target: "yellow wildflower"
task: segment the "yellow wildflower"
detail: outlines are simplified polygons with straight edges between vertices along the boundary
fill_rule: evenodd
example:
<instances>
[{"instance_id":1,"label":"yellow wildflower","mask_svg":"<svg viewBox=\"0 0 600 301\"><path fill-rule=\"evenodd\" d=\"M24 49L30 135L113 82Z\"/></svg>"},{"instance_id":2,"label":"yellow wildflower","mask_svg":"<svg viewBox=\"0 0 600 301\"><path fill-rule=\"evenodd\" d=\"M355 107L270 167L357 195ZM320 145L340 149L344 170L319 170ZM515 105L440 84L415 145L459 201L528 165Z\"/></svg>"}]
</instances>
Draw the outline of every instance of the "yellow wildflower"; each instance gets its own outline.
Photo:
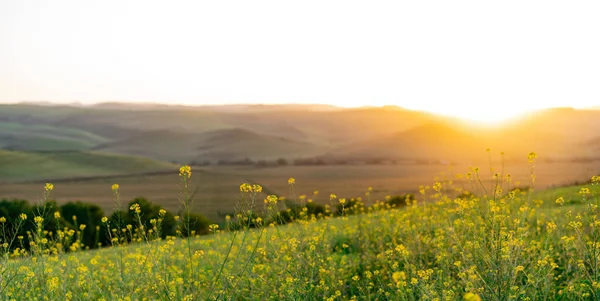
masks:
<instances>
[{"instance_id":1,"label":"yellow wildflower","mask_svg":"<svg viewBox=\"0 0 600 301\"><path fill-rule=\"evenodd\" d=\"M536 158L537 158L537 154L534 152L530 152L527 157L527 158L529 162L529 163L533 163Z\"/></svg>"},{"instance_id":2,"label":"yellow wildflower","mask_svg":"<svg viewBox=\"0 0 600 301\"><path fill-rule=\"evenodd\" d=\"M57 277L51 277L53 278L49 278L46 282L46 284L50 292L54 292L59 286L59 278Z\"/></svg>"},{"instance_id":3,"label":"yellow wildflower","mask_svg":"<svg viewBox=\"0 0 600 301\"><path fill-rule=\"evenodd\" d=\"M139 204L135 203L130 206L130 210L136 213L137 214L141 213L141 210Z\"/></svg>"},{"instance_id":4,"label":"yellow wildflower","mask_svg":"<svg viewBox=\"0 0 600 301\"><path fill-rule=\"evenodd\" d=\"M392 278L395 283L400 283L398 282L402 281L406 279L406 273L402 271L398 272L399 271L392 273Z\"/></svg>"},{"instance_id":5,"label":"yellow wildflower","mask_svg":"<svg viewBox=\"0 0 600 301\"><path fill-rule=\"evenodd\" d=\"M580 189L579 194L583 196L586 196L590 194L591 193L589 188L585 187L584 187Z\"/></svg>"},{"instance_id":6,"label":"yellow wildflower","mask_svg":"<svg viewBox=\"0 0 600 301\"><path fill-rule=\"evenodd\" d=\"M190 178L192 173L191 171L191 167L188 165L183 165L185 166L181 166L179 170L179 174L180 176Z\"/></svg>"},{"instance_id":7,"label":"yellow wildflower","mask_svg":"<svg viewBox=\"0 0 600 301\"><path fill-rule=\"evenodd\" d=\"M265 202L266 203L273 203L271 204L277 203L278 199L279 198L275 195L270 195L266 197Z\"/></svg>"},{"instance_id":8,"label":"yellow wildflower","mask_svg":"<svg viewBox=\"0 0 600 301\"><path fill-rule=\"evenodd\" d=\"M524 271L524 267L520 265L516 267L515 266L514 271L518 273L519 272L520 272Z\"/></svg>"},{"instance_id":9,"label":"yellow wildflower","mask_svg":"<svg viewBox=\"0 0 600 301\"><path fill-rule=\"evenodd\" d=\"M469 292L464 295L464 300L467 301L481 301L481 300L480 296L474 293L470 292Z\"/></svg>"}]
</instances>

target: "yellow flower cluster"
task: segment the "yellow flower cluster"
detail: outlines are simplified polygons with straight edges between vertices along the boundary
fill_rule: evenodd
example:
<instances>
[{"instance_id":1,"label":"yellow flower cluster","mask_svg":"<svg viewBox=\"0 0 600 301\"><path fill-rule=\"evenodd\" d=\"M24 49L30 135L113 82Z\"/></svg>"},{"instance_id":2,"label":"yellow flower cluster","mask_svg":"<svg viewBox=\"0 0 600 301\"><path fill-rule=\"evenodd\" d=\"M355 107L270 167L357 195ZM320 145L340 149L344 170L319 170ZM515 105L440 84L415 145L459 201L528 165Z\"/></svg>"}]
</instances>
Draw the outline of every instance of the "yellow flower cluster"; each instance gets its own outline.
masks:
<instances>
[{"instance_id":1,"label":"yellow flower cluster","mask_svg":"<svg viewBox=\"0 0 600 301\"><path fill-rule=\"evenodd\" d=\"M181 177L185 177L190 178L192 174L191 167L188 165L183 165L185 166L181 166L179 170L179 174Z\"/></svg>"},{"instance_id":2,"label":"yellow flower cluster","mask_svg":"<svg viewBox=\"0 0 600 301\"><path fill-rule=\"evenodd\" d=\"M130 206L130 210L137 214L141 213L140 205L137 203L135 203Z\"/></svg>"},{"instance_id":3,"label":"yellow flower cluster","mask_svg":"<svg viewBox=\"0 0 600 301\"><path fill-rule=\"evenodd\" d=\"M530 152L527 157L528 161L531 163L533 163L536 158L537 158L537 154L534 152Z\"/></svg>"},{"instance_id":4,"label":"yellow flower cluster","mask_svg":"<svg viewBox=\"0 0 600 301\"><path fill-rule=\"evenodd\" d=\"M258 193L262 192L262 186L257 184L252 184L252 185L248 183L244 183L240 185L240 191L243 192L249 193L251 192Z\"/></svg>"},{"instance_id":5,"label":"yellow flower cluster","mask_svg":"<svg viewBox=\"0 0 600 301\"><path fill-rule=\"evenodd\" d=\"M266 203L270 203L273 204L277 203L278 199L279 198L275 195L269 195L265 198L264 202Z\"/></svg>"}]
</instances>

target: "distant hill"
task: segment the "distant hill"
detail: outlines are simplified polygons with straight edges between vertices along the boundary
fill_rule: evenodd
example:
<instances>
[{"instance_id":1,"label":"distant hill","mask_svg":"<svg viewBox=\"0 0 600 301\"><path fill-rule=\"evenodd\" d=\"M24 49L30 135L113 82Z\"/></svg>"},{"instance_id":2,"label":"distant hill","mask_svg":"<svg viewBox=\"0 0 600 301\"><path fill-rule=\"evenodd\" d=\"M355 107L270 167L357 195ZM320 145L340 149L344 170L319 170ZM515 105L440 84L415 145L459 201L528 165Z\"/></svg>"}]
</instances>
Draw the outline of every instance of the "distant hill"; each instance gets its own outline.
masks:
<instances>
[{"instance_id":1,"label":"distant hill","mask_svg":"<svg viewBox=\"0 0 600 301\"><path fill-rule=\"evenodd\" d=\"M146 156L163 160L175 160L183 162L195 161L200 162L207 160L213 162L221 160L235 161L247 158L255 160L274 160L280 158L291 158L299 156L313 156L318 155L324 151L324 147L283 137L261 134L248 130L237 128L230 128L204 132L194 133L165 130L145 132L128 138L101 145L95 148L96 151Z\"/></svg>"},{"instance_id":2,"label":"distant hill","mask_svg":"<svg viewBox=\"0 0 600 301\"><path fill-rule=\"evenodd\" d=\"M138 157L122 155L115 155L92 152L34 152L12 151L0 150L0 181L39 181L81 177L102 176L132 174L169 170L174 170L178 167L172 164Z\"/></svg>"},{"instance_id":3,"label":"distant hill","mask_svg":"<svg viewBox=\"0 0 600 301\"><path fill-rule=\"evenodd\" d=\"M563 131L554 132L548 129L529 127L519 128L510 126L502 128L479 128L471 129L467 127L454 125L441 121L422 125L407 130L389 134L385 134L347 145L334 152L328 154L324 157L340 157L354 160L362 158L366 160L371 159L414 160L454 161L474 163L486 162L488 158L485 149L493 149L493 156L498 159L498 153L505 152L505 159L523 161L527 153L534 151L546 158L566 160L572 158L589 157L600 158L600 154L593 151L593 145L600 145L592 141L587 144L576 143L577 137L565 135ZM586 131L589 135L593 135L592 131Z\"/></svg>"},{"instance_id":4,"label":"distant hill","mask_svg":"<svg viewBox=\"0 0 600 301\"><path fill-rule=\"evenodd\" d=\"M480 158L486 147L498 152L504 151L510 159L522 158L531 150L546 158L562 159L599 156L596 139L600 139L600 110L579 110L560 108L541 111L523 116L503 126L489 127L427 113L412 111L393 106L383 107L344 108L316 105L245 105L184 107L153 104L133 104L107 103L94 106L0 105L0 149L47 151L80 151L93 150L98 153L122 154L183 163L226 160L265 160L305 158L311 157L360 160L377 159L472 161Z\"/></svg>"},{"instance_id":5,"label":"distant hill","mask_svg":"<svg viewBox=\"0 0 600 301\"><path fill-rule=\"evenodd\" d=\"M476 153L468 150L485 148L485 145L481 145L477 137L461 131L441 123L435 122L422 125L403 131L373 137L346 146L327 155L331 157L340 156L355 160L360 158L367 159L373 159L382 158L404 160L422 160L426 159L441 160L450 160L465 157L460 155L466 152Z\"/></svg>"},{"instance_id":6,"label":"distant hill","mask_svg":"<svg viewBox=\"0 0 600 301\"><path fill-rule=\"evenodd\" d=\"M85 150L107 141L107 138L101 136L74 128L49 126L50 125L31 125L12 122L0 122L0 148L5 149L30 150L31 151L42 150L46 151L65 150Z\"/></svg>"},{"instance_id":7,"label":"distant hill","mask_svg":"<svg viewBox=\"0 0 600 301\"><path fill-rule=\"evenodd\" d=\"M201 146L197 147L197 160L204 158L211 160L236 160L243 159L247 157L262 160L274 160L280 158L292 158L306 156L315 156L324 152L326 147L306 142L297 141L286 137L260 134L244 129L235 128L235 129L218 130L204 134L202 138Z\"/></svg>"},{"instance_id":8,"label":"distant hill","mask_svg":"<svg viewBox=\"0 0 600 301\"><path fill-rule=\"evenodd\" d=\"M221 112L246 112L250 111L255 112L263 112L289 110L329 111L340 110L343 108L330 105L318 104L240 104L218 105L183 105L173 104L151 103L137 103L115 102L104 102L86 107L93 108L120 110L183 110Z\"/></svg>"}]
</instances>

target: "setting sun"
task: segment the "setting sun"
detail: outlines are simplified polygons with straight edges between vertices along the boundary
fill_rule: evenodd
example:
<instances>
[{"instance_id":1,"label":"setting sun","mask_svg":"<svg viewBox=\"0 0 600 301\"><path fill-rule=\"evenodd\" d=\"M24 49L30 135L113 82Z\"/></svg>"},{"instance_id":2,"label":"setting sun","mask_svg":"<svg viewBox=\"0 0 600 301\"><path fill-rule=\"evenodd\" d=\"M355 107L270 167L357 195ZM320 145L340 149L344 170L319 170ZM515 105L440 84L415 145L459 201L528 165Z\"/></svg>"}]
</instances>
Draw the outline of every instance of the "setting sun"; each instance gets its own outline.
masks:
<instances>
[{"instance_id":1,"label":"setting sun","mask_svg":"<svg viewBox=\"0 0 600 301\"><path fill-rule=\"evenodd\" d=\"M501 107L481 108L471 108L467 107L461 108L460 107L456 108L449 107L438 110L440 111L431 110L435 113L452 117L456 117L464 120L489 125L502 124L531 111L534 109L524 110L516 110L513 108L508 106L504 107L500 106Z\"/></svg>"}]
</instances>

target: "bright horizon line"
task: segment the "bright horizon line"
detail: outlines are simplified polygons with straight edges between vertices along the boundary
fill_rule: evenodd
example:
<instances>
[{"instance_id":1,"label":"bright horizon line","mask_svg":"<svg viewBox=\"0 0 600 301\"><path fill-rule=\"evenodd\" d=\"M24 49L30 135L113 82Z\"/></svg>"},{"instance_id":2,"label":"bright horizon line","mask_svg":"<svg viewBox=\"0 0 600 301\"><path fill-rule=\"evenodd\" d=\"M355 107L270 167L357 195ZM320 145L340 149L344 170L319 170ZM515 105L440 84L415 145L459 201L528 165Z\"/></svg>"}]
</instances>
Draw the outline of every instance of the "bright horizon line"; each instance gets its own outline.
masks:
<instances>
[{"instance_id":1,"label":"bright horizon line","mask_svg":"<svg viewBox=\"0 0 600 301\"><path fill-rule=\"evenodd\" d=\"M498 3L474 1L397 2L304 1L296 3L271 0L223 2L186 0L172 4L144 0L91 2L74 0L54 1L31 0L27 1L0 1L0 39L9 46L0 48L0 101L40 99L63 103L68 102L94 103L114 99L134 103L139 101L191 105L239 103L324 103L345 107L396 105L411 110L428 112L484 122L497 122L547 107L592 107L600 105L600 90L596 89L600 78L600 41L590 38L600 26L600 20L595 14L600 8L600 2L581 3L504 1Z\"/></svg>"},{"instance_id":2,"label":"bright horizon line","mask_svg":"<svg viewBox=\"0 0 600 301\"><path fill-rule=\"evenodd\" d=\"M210 102L204 103L197 103L182 101L168 101L160 100L156 101L146 100L116 100L83 101L71 100L54 101L56 100L0 100L0 104L37 104L46 103L54 105L66 105L93 106L112 103L117 104L146 105L180 106L189 107L214 106L230 106L253 105L273 106L282 105L320 106L328 106L342 108L355 108L374 107L378 108L389 107L395 107L415 111L422 111L435 112L424 109L415 109L405 106L392 103L382 104L357 104L343 105L334 103L318 102L254 102L234 101L223 103ZM600 106L547 106L543 107L533 108L529 111L534 111L552 109L596 110L600 108Z\"/></svg>"},{"instance_id":3,"label":"bright horizon line","mask_svg":"<svg viewBox=\"0 0 600 301\"><path fill-rule=\"evenodd\" d=\"M52 106L68 106L91 107L109 104L124 105L137 105L142 106L147 105L173 107L216 107L239 106L327 106L335 108L344 109L379 108L391 107L409 111L427 113L439 116L453 118L471 122L492 124L503 123L525 116L539 112L556 109L566 109L582 111L600 110L600 106L589 106L585 107L579 106L552 106L535 108L519 111L514 114L495 119L488 120L459 115L432 110L413 108L396 104L363 104L343 105L332 103L306 102L239 102L217 103L197 103L170 101L137 101L115 100L89 101L85 102L79 101L60 101L38 100L21 100L19 101L0 101L0 105L20 104L23 105L40 105L44 104Z\"/></svg>"}]
</instances>

